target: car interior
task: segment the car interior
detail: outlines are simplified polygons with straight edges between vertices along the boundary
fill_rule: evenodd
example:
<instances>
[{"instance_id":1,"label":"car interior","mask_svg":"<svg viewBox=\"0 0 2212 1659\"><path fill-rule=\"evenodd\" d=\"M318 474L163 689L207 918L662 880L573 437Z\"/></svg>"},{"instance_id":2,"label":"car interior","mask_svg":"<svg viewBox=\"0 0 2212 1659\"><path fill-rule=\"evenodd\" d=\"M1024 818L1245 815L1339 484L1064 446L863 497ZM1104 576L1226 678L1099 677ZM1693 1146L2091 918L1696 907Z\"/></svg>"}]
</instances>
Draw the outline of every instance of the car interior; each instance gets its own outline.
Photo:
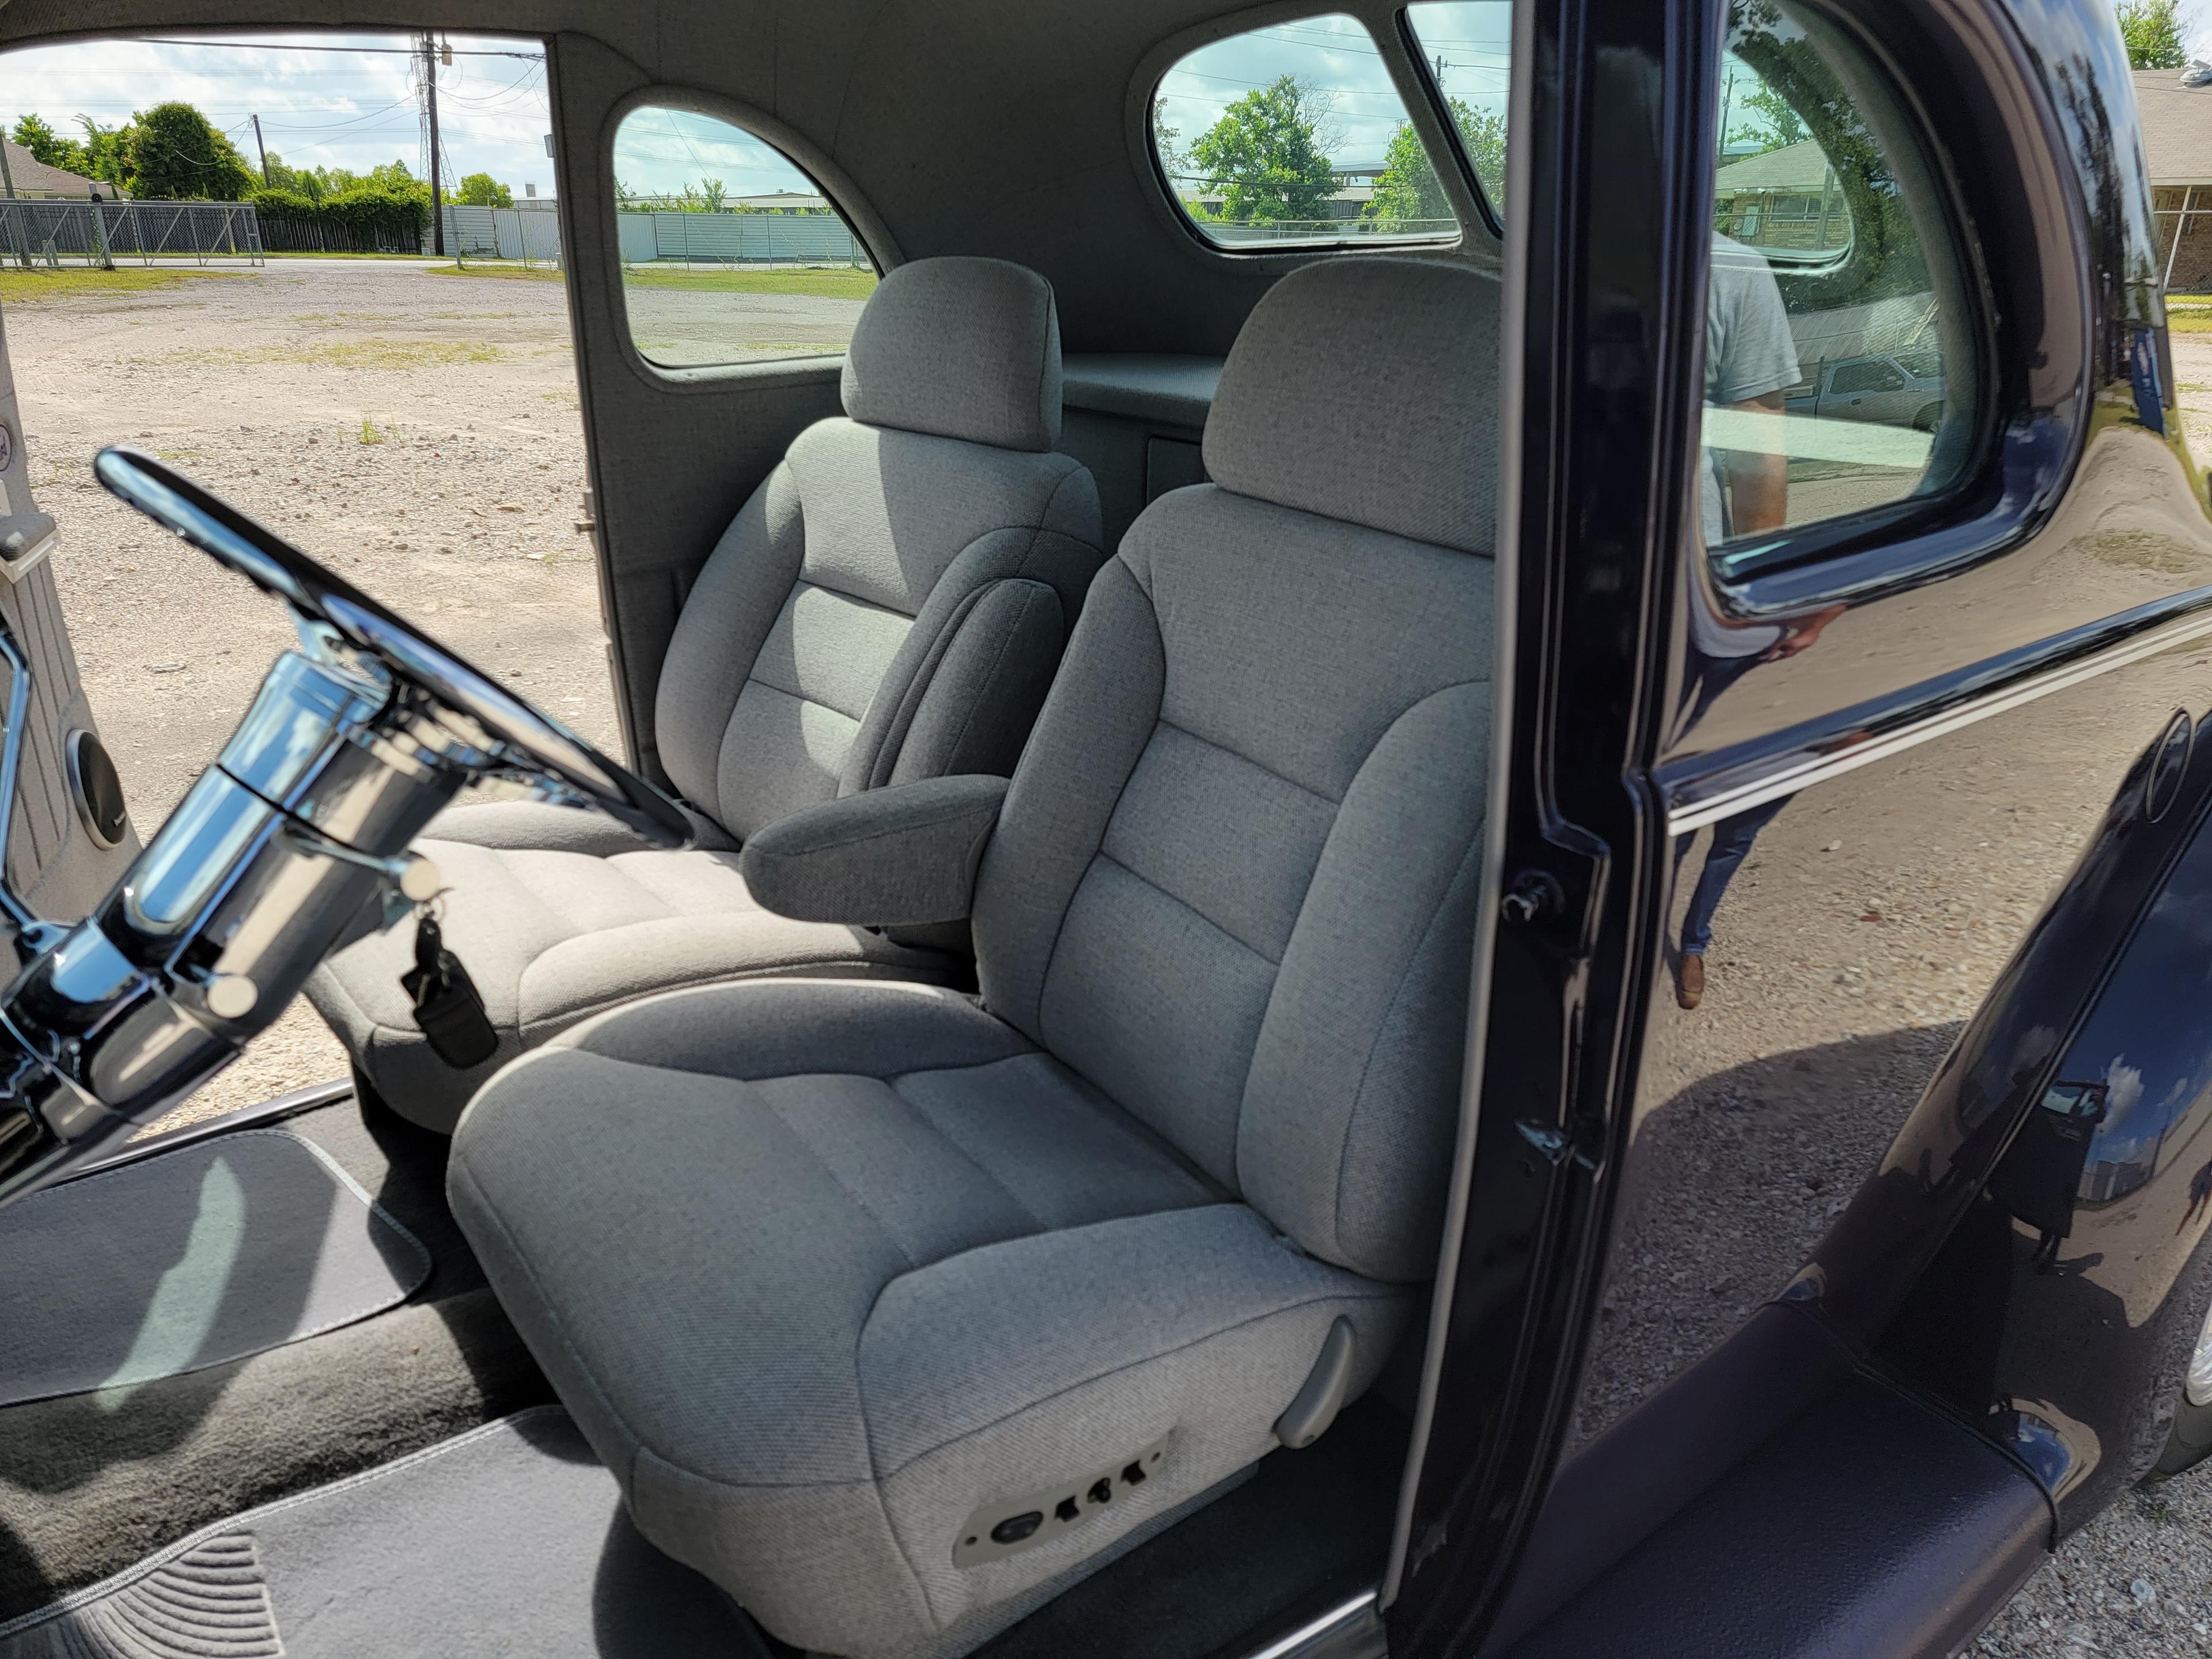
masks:
<instances>
[{"instance_id":1,"label":"car interior","mask_svg":"<svg viewBox=\"0 0 2212 1659\"><path fill-rule=\"evenodd\" d=\"M413 908L368 904L306 988L353 1059L354 1078L146 1140L0 1212L7 1249L54 1276L24 1340L44 1357L0 1393L0 1655L407 1652L828 1655L855 1659L1258 1652L1383 1585L1407 1473L1462 1095L1491 780L1504 175L1458 94L1479 40L1500 112L1509 19L1498 3L1215 11L1201 0L1093 9L639 5L585 16L520 1L413 21L544 39L554 89L568 264L608 631L630 764L681 810L684 848L556 799L465 799L428 824L439 934L483 1005L454 1031L422 1018ZM611 137L640 108L690 111L770 143L821 190L881 276L840 349L754 361L658 362L624 287ZM1428 169L1425 207L1379 211L1341 176L1295 215L1228 215L1180 179L1167 76L1243 39L1261 45L1221 97L1297 87L1298 49L1363 55L1378 151L1398 134ZM220 28L217 9L124 0L106 27ZM16 0L0 45L67 27L46 0Z\"/></svg>"}]
</instances>

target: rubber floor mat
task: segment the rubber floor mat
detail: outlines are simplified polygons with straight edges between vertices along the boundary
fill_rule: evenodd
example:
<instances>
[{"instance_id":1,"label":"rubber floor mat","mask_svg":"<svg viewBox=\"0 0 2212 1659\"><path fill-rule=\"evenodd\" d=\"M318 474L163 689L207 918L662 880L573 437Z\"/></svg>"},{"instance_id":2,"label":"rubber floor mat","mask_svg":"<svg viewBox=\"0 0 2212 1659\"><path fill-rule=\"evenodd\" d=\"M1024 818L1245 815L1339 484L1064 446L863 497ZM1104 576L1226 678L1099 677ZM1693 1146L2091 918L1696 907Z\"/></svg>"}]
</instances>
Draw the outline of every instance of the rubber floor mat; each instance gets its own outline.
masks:
<instances>
[{"instance_id":1,"label":"rubber floor mat","mask_svg":"<svg viewBox=\"0 0 2212 1659\"><path fill-rule=\"evenodd\" d=\"M52 1187L0 1210L0 1406L92 1391L118 1390L239 1358L358 1321L404 1301L429 1274L429 1254L318 1147L282 1129L243 1130Z\"/></svg>"},{"instance_id":2,"label":"rubber floor mat","mask_svg":"<svg viewBox=\"0 0 2212 1659\"><path fill-rule=\"evenodd\" d=\"M198 1532L104 1583L0 1627L0 1659L362 1659L362 1656L436 1656L438 1659L769 1659L751 1625L713 1584L649 1547L629 1523L612 1475L597 1462L564 1411L548 1406L503 1419L364 1474L236 1516Z\"/></svg>"}]
</instances>

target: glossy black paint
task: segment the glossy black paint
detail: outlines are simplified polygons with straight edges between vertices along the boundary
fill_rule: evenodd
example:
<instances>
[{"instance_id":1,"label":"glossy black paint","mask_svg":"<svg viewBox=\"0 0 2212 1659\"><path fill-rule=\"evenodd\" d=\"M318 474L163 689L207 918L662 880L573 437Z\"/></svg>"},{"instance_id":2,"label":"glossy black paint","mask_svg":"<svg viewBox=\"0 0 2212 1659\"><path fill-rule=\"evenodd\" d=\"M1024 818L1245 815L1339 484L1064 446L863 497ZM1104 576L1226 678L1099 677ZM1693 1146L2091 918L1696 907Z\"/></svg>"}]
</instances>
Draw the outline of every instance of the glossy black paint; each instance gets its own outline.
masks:
<instances>
[{"instance_id":1,"label":"glossy black paint","mask_svg":"<svg viewBox=\"0 0 2212 1659\"><path fill-rule=\"evenodd\" d=\"M1502 1651L1870 1362L1941 1403L2055 1492L2069 1525L2142 1469L2142 1406L2172 1375L2176 1328L2201 1316L2204 1291L2187 1271L2202 1215L2158 1250L2130 1240L2124 1340L2081 1290L1972 1242L2001 1157L2070 1050L2110 968L2196 830L2205 757L2175 743L2172 719L2212 689L2198 641L2212 625L2212 524L2175 409L2133 93L2116 27L2095 2L1863 3L1827 16L1890 76L1951 194L1986 373L1976 463L1953 489L1797 535L1746 581L1708 576L1676 484L1693 465L1702 290L1650 209L1709 223L1716 17L1587 1L1535 7L1526 22L1534 138L1525 249L1528 307L1515 562L1520 631L1504 873L1548 868L1570 900L1559 921L1498 930L1480 1127L1437 1387L1390 1628L1396 1653ZM1765 801L1783 808L1726 911L1718 1006L1698 1017L1673 1006L1670 946L1703 826ZM1841 605L1817 648L1765 665L1705 701L1691 678L1687 608L1783 618ZM2064 1463L2016 1431L2030 1400L2066 1445ZM1966 1363L1926 1364L1950 1323L1979 1333ZM2191 1186L2197 1164L2147 1182L2145 1203ZM2197 1062L2193 1034L2158 1058L2175 1078Z\"/></svg>"},{"instance_id":2,"label":"glossy black paint","mask_svg":"<svg viewBox=\"0 0 2212 1659\"><path fill-rule=\"evenodd\" d=\"M1508 879L1549 879L1564 901L1498 933L1489 1026L1512 1040L1491 1043L1485 1076L1482 1112L1442 1365L1389 1627L1394 1655L1466 1652L1494 1607L1565 1425L1605 1212L1602 1141L1635 1030L1624 977L1633 956L1599 947L1637 936L1656 836L1650 798L1622 777L1657 727L1645 616L1671 527L1694 511L1691 477L1670 462L1694 443L1700 270L1707 241L1694 156L1711 112L1696 66L1711 55L1713 20L1703 6L1630 0L1573 0L1525 6L1516 21L1516 58L1529 66L1514 115L1519 162L1508 200L1543 205L1509 256L1508 291L1526 296L1517 404L1505 411L1511 484L1521 497L1512 612L1517 641L1511 691L1512 811L1496 828Z\"/></svg>"},{"instance_id":3,"label":"glossy black paint","mask_svg":"<svg viewBox=\"0 0 2212 1659\"><path fill-rule=\"evenodd\" d=\"M2166 1404L2203 1316L2212 1188L2212 1024L2203 1013L2212 980L2212 765L2200 747L2157 815L2176 735L2194 730L2185 714L2143 753L2069 891L2023 956L2002 1015L1964 1040L1919 1115L1946 1124L1963 1187L2001 1124L2014 1125L2008 1144L1885 1337L1880 1358L2014 1449L2055 1493L2063 1532L2100 1510L2163 1444ZM2077 967L2059 954L2069 924L2081 956L2118 957L2085 1007Z\"/></svg>"}]
</instances>

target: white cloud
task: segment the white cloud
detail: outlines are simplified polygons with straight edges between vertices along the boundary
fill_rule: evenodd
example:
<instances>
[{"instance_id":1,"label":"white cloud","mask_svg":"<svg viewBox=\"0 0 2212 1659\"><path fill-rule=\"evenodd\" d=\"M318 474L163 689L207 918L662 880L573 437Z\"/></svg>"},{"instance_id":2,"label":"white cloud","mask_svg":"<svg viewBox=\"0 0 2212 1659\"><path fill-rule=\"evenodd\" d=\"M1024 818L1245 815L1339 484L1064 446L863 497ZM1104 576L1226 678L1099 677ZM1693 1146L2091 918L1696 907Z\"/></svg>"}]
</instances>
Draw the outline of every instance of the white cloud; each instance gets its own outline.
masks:
<instances>
[{"instance_id":1,"label":"white cloud","mask_svg":"<svg viewBox=\"0 0 2212 1659\"><path fill-rule=\"evenodd\" d=\"M420 173L420 106L409 85L408 37L400 33L304 33L234 35L220 46L109 40L20 49L0 58L0 121L10 130L21 114L35 112L60 131L78 135L80 115L111 126L156 103L176 99L192 103L235 143L251 165L257 160L252 117L259 114L267 146L292 165L347 167L357 172L398 158ZM454 175L488 171L521 195L526 180L553 194L553 165L543 149L550 119L538 41L454 35L455 64L438 70L441 138ZM383 49L342 52L303 49L311 46Z\"/></svg>"}]
</instances>

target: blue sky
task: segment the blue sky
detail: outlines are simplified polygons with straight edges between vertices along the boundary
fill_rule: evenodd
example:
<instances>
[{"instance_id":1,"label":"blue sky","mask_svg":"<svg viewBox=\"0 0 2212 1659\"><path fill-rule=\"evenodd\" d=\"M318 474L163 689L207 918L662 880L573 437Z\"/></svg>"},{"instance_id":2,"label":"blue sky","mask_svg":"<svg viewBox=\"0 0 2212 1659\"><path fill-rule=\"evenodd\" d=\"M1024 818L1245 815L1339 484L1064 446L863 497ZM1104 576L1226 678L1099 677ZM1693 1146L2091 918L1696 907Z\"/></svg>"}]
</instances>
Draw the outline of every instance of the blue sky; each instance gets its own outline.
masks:
<instances>
[{"instance_id":1,"label":"blue sky","mask_svg":"<svg viewBox=\"0 0 2212 1659\"><path fill-rule=\"evenodd\" d=\"M419 106L410 88L406 36L385 33L215 34L202 31L193 40L224 40L228 44L198 46L112 39L8 52L0 66L0 121L10 131L22 113L37 112L58 131L78 137L80 113L111 126L156 103L177 98L195 104L254 163L256 155L250 117L258 112L268 146L292 165L343 167L358 172L398 158L419 172ZM554 194L552 164L544 150L549 107L538 41L451 35L456 61L438 70L441 137L455 175L489 171L521 198L532 181L543 197ZM384 48L364 52L303 50L305 46Z\"/></svg>"},{"instance_id":2,"label":"blue sky","mask_svg":"<svg viewBox=\"0 0 2212 1659\"><path fill-rule=\"evenodd\" d=\"M1330 105L1327 149L1339 166L1379 163L1406 112L1373 40L1356 20L1340 15L1304 18L1218 41L1181 60L1162 82L1159 121L1178 130L1177 144L1185 150L1218 118L1229 104L1287 73L1316 88ZM1502 0L1432 0L1410 8L1425 52L1443 61L1443 89L1473 103L1503 108L1510 39L1509 6Z\"/></svg>"},{"instance_id":3,"label":"blue sky","mask_svg":"<svg viewBox=\"0 0 2212 1659\"><path fill-rule=\"evenodd\" d=\"M627 116L616 137L614 172L623 190L635 195L679 194L684 185L708 178L720 179L731 196L765 195L779 191L810 192L815 188L802 172L767 143L729 125L704 116L667 108L647 107Z\"/></svg>"}]
</instances>

